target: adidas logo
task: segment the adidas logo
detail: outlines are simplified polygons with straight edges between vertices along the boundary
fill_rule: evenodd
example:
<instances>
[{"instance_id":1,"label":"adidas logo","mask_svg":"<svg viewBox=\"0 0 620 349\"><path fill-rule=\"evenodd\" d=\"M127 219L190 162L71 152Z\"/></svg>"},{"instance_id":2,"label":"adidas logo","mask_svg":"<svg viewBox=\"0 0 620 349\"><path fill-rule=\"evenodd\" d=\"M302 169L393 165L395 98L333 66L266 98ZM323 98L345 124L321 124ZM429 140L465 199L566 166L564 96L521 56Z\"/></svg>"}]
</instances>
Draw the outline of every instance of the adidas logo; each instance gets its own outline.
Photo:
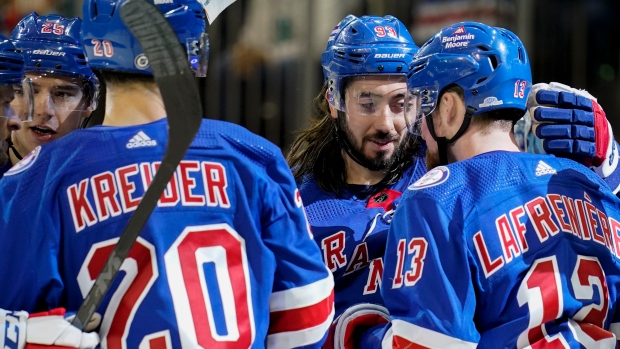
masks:
<instances>
[{"instance_id":1,"label":"adidas logo","mask_svg":"<svg viewBox=\"0 0 620 349\"><path fill-rule=\"evenodd\" d=\"M146 134L142 131L139 131L134 137L130 139L126 145L128 149L140 147L151 146L157 146L157 141L153 140Z\"/></svg>"},{"instance_id":2,"label":"adidas logo","mask_svg":"<svg viewBox=\"0 0 620 349\"><path fill-rule=\"evenodd\" d=\"M536 176L540 176L550 174L557 174L557 171L552 167L546 163L544 161L540 160L537 165L535 172Z\"/></svg>"}]
</instances>

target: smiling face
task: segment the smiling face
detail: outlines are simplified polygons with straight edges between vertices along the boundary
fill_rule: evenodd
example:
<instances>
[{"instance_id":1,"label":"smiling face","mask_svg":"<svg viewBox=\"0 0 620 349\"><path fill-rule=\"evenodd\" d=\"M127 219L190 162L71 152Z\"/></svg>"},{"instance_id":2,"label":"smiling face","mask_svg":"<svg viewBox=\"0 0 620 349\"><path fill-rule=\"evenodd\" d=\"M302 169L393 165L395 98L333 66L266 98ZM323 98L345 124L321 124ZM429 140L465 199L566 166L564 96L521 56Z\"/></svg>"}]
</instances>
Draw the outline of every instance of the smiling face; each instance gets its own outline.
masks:
<instances>
[{"instance_id":1,"label":"smiling face","mask_svg":"<svg viewBox=\"0 0 620 349\"><path fill-rule=\"evenodd\" d=\"M336 112L332 109L332 117L337 117L339 125L351 147L352 154L362 161L364 166L372 170L385 170L391 167L402 149L406 139L407 130L405 118L405 105L406 85L405 78L400 76L365 76L354 78L347 87L345 93L345 115L338 117Z\"/></svg>"},{"instance_id":2,"label":"smiling face","mask_svg":"<svg viewBox=\"0 0 620 349\"><path fill-rule=\"evenodd\" d=\"M79 79L56 75L26 74L32 81L34 97L34 113L32 121L23 122L21 130L13 132L12 140L20 155L24 156L37 147L57 139L78 128L84 118L90 115L91 111L83 88L84 82Z\"/></svg>"}]
</instances>

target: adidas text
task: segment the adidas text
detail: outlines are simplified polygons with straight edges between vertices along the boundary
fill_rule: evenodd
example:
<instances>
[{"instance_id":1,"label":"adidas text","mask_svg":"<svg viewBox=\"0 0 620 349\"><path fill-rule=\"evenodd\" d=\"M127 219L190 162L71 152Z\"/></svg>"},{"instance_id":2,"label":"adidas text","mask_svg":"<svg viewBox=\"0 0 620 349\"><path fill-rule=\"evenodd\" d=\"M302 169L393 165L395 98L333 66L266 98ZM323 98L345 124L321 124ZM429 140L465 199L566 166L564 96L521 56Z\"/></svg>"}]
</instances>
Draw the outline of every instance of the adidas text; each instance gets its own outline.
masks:
<instances>
[{"instance_id":1,"label":"adidas text","mask_svg":"<svg viewBox=\"0 0 620 349\"><path fill-rule=\"evenodd\" d=\"M126 147L129 148L134 148L148 146L156 146L157 144L158 143L154 140L143 140L145 141L141 141L131 142L127 143Z\"/></svg>"}]
</instances>

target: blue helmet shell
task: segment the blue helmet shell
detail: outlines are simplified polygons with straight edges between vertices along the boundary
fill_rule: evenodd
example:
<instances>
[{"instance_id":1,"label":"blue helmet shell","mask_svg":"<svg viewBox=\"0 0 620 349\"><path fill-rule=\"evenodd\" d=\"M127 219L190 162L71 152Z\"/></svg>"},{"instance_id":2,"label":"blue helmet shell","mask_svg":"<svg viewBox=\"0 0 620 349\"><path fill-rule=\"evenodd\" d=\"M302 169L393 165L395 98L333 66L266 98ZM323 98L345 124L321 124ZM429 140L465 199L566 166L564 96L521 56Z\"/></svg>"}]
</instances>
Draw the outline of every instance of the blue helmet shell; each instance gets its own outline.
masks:
<instances>
[{"instance_id":1,"label":"blue helmet shell","mask_svg":"<svg viewBox=\"0 0 620 349\"><path fill-rule=\"evenodd\" d=\"M20 84L24 76L24 59L22 55L17 52L13 43L6 37L0 34L0 84L7 85Z\"/></svg>"},{"instance_id":2,"label":"blue helmet shell","mask_svg":"<svg viewBox=\"0 0 620 349\"><path fill-rule=\"evenodd\" d=\"M348 14L334 29L330 35L326 49L322 55L322 64L325 80L328 84L328 101L339 110L344 110L344 99L343 82L349 77L363 75L394 75L401 74L405 75L414 54L418 49L406 27L397 18L388 15L383 17L371 16L363 16L359 18Z\"/></svg>"},{"instance_id":3,"label":"blue helmet shell","mask_svg":"<svg viewBox=\"0 0 620 349\"><path fill-rule=\"evenodd\" d=\"M83 22L82 39L89 66L95 70L102 70L152 75L151 69L140 45L123 22L120 16L120 8L126 0L85 0L83 10ZM202 34L206 31L208 25L203 7L197 0L168 0L154 2L164 15L177 34L180 42L187 50L189 54L196 50ZM148 0L153 4L153 0Z\"/></svg>"},{"instance_id":4,"label":"blue helmet shell","mask_svg":"<svg viewBox=\"0 0 620 349\"><path fill-rule=\"evenodd\" d=\"M25 57L25 73L56 74L81 79L85 82L86 92L91 100L91 104L95 109L99 88L99 82L96 76L87 64L80 38L80 33L82 22L78 17L70 19L57 15L39 16L35 11L20 21L12 33L11 39L18 51Z\"/></svg>"},{"instance_id":5,"label":"blue helmet shell","mask_svg":"<svg viewBox=\"0 0 620 349\"><path fill-rule=\"evenodd\" d=\"M529 60L525 48L519 38L508 30L475 22L460 22L444 28L424 44L416 54L409 70L408 88L422 90L422 111L427 115L435 109L440 92L450 85L457 85L464 90L466 106L473 109L473 115L500 109L511 108L525 111L527 98L532 84L532 78Z\"/></svg>"}]
</instances>

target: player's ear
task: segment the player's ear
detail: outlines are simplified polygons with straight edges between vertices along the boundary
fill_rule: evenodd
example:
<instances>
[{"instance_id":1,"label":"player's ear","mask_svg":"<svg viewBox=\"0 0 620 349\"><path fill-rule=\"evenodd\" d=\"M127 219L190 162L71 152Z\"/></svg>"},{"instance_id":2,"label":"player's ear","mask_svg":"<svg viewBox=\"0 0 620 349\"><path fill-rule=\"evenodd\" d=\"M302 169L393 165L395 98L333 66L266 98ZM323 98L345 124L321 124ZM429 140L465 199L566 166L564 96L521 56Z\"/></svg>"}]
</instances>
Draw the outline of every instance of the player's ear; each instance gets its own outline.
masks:
<instances>
[{"instance_id":1,"label":"player's ear","mask_svg":"<svg viewBox=\"0 0 620 349\"><path fill-rule=\"evenodd\" d=\"M331 117L335 119L338 117L337 109L330 103L329 104L328 91L326 91L324 96L329 108Z\"/></svg>"},{"instance_id":2,"label":"player's ear","mask_svg":"<svg viewBox=\"0 0 620 349\"><path fill-rule=\"evenodd\" d=\"M460 111L465 109L460 107L463 102L457 93L450 91L448 91L441 96L440 101L438 106L440 121L441 124L450 125L460 125L462 121L462 117L459 117Z\"/></svg>"},{"instance_id":3,"label":"player's ear","mask_svg":"<svg viewBox=\"0 0 620 349\"><path fill-rule=\"evenodd\" d=\"M82 108L81 116L82 118L86 118L90 116L92 114L93 110L92 105L89 105L89 106L83 109Z\"/></svg>"}]
</instances>

